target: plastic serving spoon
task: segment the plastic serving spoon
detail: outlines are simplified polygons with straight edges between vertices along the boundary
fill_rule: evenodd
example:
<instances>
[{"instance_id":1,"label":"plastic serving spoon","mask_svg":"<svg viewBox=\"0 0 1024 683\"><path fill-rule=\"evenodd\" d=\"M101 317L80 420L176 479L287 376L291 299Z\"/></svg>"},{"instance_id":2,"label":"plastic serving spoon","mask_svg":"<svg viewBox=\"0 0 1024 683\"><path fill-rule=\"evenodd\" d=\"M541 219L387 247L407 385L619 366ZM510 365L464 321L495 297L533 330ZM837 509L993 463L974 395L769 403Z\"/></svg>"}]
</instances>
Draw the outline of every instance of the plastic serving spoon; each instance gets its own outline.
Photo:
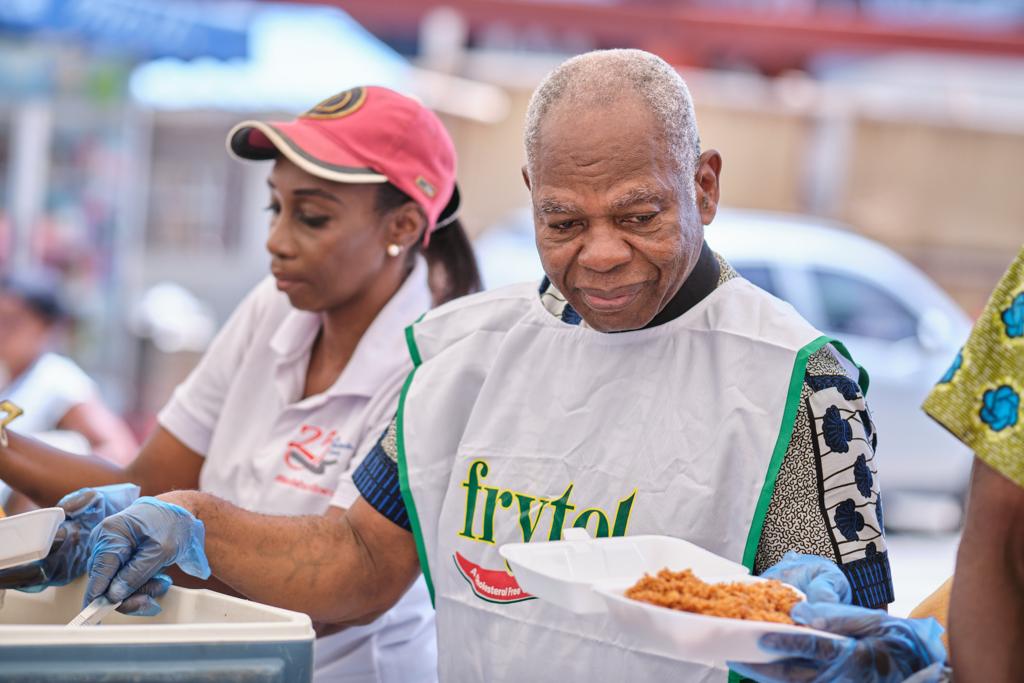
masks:
<instances>
[{"instance_id":1,"label":"plastic serving spoon","mask_svg":"<svg viewBox=\"0 0 1024 683\"><path fill-rule=\"evenodd\" d=\"M95 599L73 618L66 626L71 627L97 625L107 616L119 606L121 602L112 603L105 596L100 596Z\"/></svg>"}]
</instances>

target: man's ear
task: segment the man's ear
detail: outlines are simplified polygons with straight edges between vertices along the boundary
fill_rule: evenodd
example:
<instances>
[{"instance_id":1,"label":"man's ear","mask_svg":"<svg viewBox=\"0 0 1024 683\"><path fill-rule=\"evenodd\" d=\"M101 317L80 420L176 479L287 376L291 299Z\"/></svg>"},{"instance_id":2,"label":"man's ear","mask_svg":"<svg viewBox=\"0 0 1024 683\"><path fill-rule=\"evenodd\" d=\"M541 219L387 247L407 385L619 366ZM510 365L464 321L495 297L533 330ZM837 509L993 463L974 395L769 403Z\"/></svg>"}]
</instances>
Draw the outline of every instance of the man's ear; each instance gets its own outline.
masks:
<instances>
[{"instance_id":1,"label":"man's ear","mask_svg":"<svg viewBox=\"0 0 1024 683\"><path fill-rule=\"evenodd\" d=\"M522 176L527 190L531 190L531 183L529 175L527 166L525 164L521 170Z\"/></svg>"},{"instance_id":2,"label":"man's ear","mask_svg":"<svg viewBox=\"0 0 1024 683\"><path fill-rule=\"evenodd\" d=\"M715 217L720 195L720 175L722 167L722 157L716 150L712 149L702 153L698 161L697 169L694 177L695 195L698 210L703 224L707 225L711 223Z\"/></svg>"}]
</instances>

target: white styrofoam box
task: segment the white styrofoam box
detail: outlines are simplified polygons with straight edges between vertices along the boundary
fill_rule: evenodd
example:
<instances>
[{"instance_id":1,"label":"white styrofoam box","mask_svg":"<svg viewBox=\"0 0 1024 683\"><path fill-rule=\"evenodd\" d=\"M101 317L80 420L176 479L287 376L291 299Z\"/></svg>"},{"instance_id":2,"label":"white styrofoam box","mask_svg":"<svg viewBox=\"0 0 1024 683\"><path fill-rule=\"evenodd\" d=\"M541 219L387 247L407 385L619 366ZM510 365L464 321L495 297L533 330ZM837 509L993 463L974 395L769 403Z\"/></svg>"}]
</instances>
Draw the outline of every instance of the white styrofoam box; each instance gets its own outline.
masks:
<instances>
[{"instance_id":1,"label":"white styrofoam box","mask_svg":"<svg viewBox=\"0 0 1024 683\"><path fill-rule=\"evenodd\" d=\"M811 634L842 640L842 636L800 626L778 623L717 617L692 613L654 605L629 598L624 595L625 591L634 584L634 580L601 583L595 586L595 591L604 598L613 620L629 633L631 638L649 648L675 658L721 667L728 661L758 663L776 661L778 657L761 650L758 645L760 637L769 633L806 635ZM697 576L706 582L761 582L766 580L755 576L735 577ZM792 589L802 597L802 592Z\"/></svg>"},{"instance_id":2,"label":"white styrofoam box","mask_svg":"<svg viewBox=\"0 0 1024 683\"><path fill-rule=\"evenodd\" d=\"M664 536L641 536L591 539L583 530L567 530L564 541L506 544L498 550L508 562L521 588L532 595L579 614L609 614L612 621L620 626L622 642L675 659L721 667L728 661L767 662L778 659L760 650L757 644L760 637L768 633L814 634L837 639L842 637L801 626L706 616L653 605L625 597L624 592L645 574L655 574L665 568L675 571L691 569L696 576L707 582L757 582L765 579L750 576L747 568L681 539Z\"/></svg>"},{"instance_id":3,"label":"white styrofoam box","mask_svg":"<svg viewBox=\"0 0 1024 683\"><path fill-rule=\"evenodd\" d=\"M608 612L607 601L593 589L597 582L628 580L634 582L645 573L655 573L666 567L675 569L690 568L699 576L742 577L749 573L746 567L716 555L685 540L664 536L646 535L592 539L583 529L570 529L565 532L563 541L504 544L498 551L507 560L521 588L526 592L579 614Z\"/></svg>"},{"instance_id":4,"label":"white styrofoam box","mask_svg":"<svg viewBox=\"0 0 1024 683\"><path fill-rule=\"evenodd\" d=\"M50 588L38 593L7 592L5 603L0 610L0 646L81 644L204 643L271 641L312 641L314 634L310 618L306 615L207 590L186 589L172 586L167 594L159 600L163 612L153 617L126 616L116 612L106 617L100 626L69 628L65 626L82 608L85 582L84 577L66 586Z\"/></svg>"},{"instance_id":5,"label":"white styrofoam box","mask_svg":"<svg viewBox=\"0 0 1024 683\"><path fill-rule=\"evenodd\" d=\"M9 568L44 558L48 554L58 528L65 517L64 509L58 507L35 510L14 516L0 518L0 569Z\"/></svg>"}]
</instances>

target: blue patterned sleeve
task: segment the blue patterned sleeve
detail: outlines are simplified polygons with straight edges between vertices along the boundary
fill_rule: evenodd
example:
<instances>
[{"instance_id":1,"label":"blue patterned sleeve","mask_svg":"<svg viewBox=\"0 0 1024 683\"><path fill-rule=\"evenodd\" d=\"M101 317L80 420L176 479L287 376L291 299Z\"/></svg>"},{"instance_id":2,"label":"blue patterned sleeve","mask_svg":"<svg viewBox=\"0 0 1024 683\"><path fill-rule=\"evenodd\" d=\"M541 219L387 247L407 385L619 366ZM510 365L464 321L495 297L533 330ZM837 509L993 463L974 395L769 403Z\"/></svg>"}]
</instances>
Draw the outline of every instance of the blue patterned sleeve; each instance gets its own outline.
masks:
<instances>
[{"instance_id":1,"label":"blue patterned sleeve","mask_svg":"<svg viewBox=\"0 0 1024 683\"><path fill-rule=\"evenodd\" d=\"M411 526L401 490L397 461L392 453L394 424L386 431L355 472L353 476L354 484L361 495L374 509L401 528L411 531Z\"/></svg>"},{"instance_id":2,"label":"blue patterned sleeve","mask_svg":"<svg viewBox=\"0 0 1024 683\"><path fill-rule=\"evenodd\" d=\"M837 562L849 581L853 592L853 604L873 608L888 604L894 600L893 584L885 537L876 458L877 436L867 403L857 383L849 375L837 374L808 375L806 380L812 393L806 398L819 493L819 504Z\"/></svg>"},{"instance_id":3,"label":"blue patterned sleeve","mask_svg":"<svg viewBox=\"0 0 1024 683\"><path fill-rule=\"evenodd\" d=\"M788 550L818 555L836 562L852 586L854 604L872 608L882 607L894 600L893 585L884 531L875 451L878 439L871 414L857 380L859 372L829 345L810 357L791 438L780 467L766 515L753 569L758 575L781 559Z\"/></svg>"}]
</instances>

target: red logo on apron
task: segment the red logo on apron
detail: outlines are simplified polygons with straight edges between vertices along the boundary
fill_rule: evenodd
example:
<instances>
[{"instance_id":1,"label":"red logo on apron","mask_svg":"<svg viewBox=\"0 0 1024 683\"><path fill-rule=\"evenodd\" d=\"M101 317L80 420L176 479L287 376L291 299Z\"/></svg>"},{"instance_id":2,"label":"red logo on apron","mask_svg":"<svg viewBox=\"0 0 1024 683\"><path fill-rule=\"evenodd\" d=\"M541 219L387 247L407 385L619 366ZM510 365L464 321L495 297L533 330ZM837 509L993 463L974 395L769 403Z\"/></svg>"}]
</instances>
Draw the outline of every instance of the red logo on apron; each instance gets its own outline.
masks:
<instances>
[{"instance_id":1,"label":"red logo on apron","mask_svg":"<svg viewBox=\"0 0 1024 683\"><path fill-rule=\"evenodd\" d=\"M467 559L457 551L453 557L457 568L470 585L475 595L484 600L495 603L513 603L536 598L522 590L514 576L503 569L497 570L487 569Z\"/></svg>"}]
</instances>

